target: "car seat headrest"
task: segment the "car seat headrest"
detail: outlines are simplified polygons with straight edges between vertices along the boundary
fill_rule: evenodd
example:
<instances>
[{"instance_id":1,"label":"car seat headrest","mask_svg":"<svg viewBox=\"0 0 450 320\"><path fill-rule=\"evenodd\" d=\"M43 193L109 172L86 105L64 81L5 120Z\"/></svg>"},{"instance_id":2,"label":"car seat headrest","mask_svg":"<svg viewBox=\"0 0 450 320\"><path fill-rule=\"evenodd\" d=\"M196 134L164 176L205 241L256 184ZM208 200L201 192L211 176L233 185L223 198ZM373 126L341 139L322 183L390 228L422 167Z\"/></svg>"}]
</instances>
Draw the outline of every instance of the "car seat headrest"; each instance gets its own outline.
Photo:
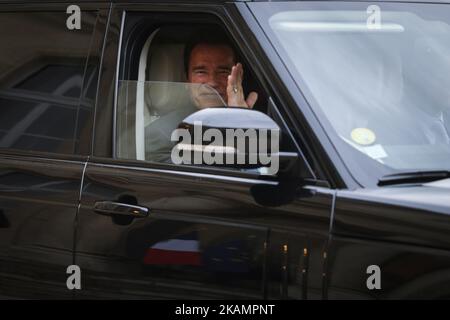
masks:
<instances>
[{"instance_id":1,"label":"car seat headrest","mask_svg":"<svg viewBox=\"0 0 450 320\"><path fill-rule=\"evenodd\" d=\"M145 97L147 109L150 114L158 115L162 115L178 108L180 104L187 103L186 86L182 84L186 82L183 59L184 49L184 44L155 44L150 47L147 63L147 68Z\"/></svg>"}]
</instances>

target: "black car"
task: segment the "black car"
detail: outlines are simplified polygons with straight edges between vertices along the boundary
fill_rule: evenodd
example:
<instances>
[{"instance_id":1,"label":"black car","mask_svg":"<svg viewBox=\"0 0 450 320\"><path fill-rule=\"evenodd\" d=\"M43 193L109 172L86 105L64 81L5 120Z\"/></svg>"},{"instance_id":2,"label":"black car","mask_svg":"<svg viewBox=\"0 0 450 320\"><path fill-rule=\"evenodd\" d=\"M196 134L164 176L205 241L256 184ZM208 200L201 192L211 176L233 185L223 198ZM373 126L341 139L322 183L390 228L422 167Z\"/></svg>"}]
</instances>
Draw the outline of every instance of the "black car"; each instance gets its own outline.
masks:
<instances>
[{"instance_id":1,"label":"black car","mask_svg":"<svg viewBox=\"0 0 450 320\"><path fill-rule=\"evenodd\" d=\"M66 1L0 1L0 298L55 299L364 299L450 298L450 40L450 8L449 3L328 1ZM187 114L177 127L194 133L199 119L217 131L255 129L258 134L247 141L261 142L261 130L271 130L279 135L277 150L269 150L278 161L275 172L262 163L222 164L176 162L160 144L162 137L169 138L173 129L159 124L188 103L194 89L186 83L184 55L188 41L198 30L220 28L232 44L245 71L244 92L256 91L260 95L254 109L210 108ZM206 153L206 146L195 141L177 145L192 155ZM214 154L230 152L225 146L218 146Z\"/></svg>"}]
</instances>

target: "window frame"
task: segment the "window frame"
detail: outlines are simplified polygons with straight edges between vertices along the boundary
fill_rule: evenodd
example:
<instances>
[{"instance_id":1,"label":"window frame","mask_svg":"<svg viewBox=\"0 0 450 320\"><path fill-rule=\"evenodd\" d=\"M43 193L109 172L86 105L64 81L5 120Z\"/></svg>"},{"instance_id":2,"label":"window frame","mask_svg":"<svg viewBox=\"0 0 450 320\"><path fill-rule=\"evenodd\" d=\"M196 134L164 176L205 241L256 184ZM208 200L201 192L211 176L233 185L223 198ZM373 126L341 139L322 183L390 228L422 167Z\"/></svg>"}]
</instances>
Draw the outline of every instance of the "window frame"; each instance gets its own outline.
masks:
<instances>
[{"instance_id":1,"label":"window frame","mask_svg":"<svg viewBox=\"0 0 450 320\"><path fill-rule=\"evenodd\" d=\"M212 166L202 167L185 165L184 166L131 159L117 159L115 142L116 132L117 98L121 56L122 57L123 35L126 18L128 12L146 13L165 17L170 16L192 14L210 15L225 29L241 54L244 61L251 61L249 53L251 51L247 44L243 44L239 37L239 28L234 22L228 10L237 4L187 4L183 3L157 4L115 4L111 14L112 25L109 25L106 43L114 44L114 49L109 48L109 52L104 54L111 56L110 61L116 61L113 75L109 75L109 82L113 77L114 89L108 92L109 99L104 98L99 107L100 114L109 118L112 123L99 125L95 124L96 137L110 132L110 137L101 139L111 146L105 148L105 143L101 143L95 138L92 162L109 163L135 167L166 170L174 172L180 172L229 176L262 180L277 180L276 176L266 176L243 172L224 169ZM255 66L251 68L263 90L267 93L268 99L272 101L278 111L282 106L278 101L277 96L262 74ZM330 187L326 180L318 179L300 149L299 157L304 166L306 174L302 177L309 184ZM120 30L120 34L108 34L112 26L116 30ZM112 66L108 64L109 74L113 70ZM293 138L291 131L286 127L291 138ZM106 83L108 80L103 77L102 82ZM112 111L108 113L108 107ZM102 69L106 68L102 64ZM113 99L113 103L109 100Z\"/></svg>"}]
</instances>

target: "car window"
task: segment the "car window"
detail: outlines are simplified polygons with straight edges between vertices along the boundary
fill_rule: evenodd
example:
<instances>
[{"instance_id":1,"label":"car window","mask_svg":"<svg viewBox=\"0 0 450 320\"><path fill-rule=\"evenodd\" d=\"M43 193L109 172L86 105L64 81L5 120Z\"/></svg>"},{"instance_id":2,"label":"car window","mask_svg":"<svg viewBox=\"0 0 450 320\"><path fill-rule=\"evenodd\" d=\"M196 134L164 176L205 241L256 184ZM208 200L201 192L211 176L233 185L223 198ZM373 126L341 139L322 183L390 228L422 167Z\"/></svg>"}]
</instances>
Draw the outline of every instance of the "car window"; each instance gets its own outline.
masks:
<instances>
[{"instance_id":1,"label":"car window","mask_svg":"<svg viewBox=\"0 0 450 320\"><path fill-rule=\"evenodd\" d=\"M172 152L176 143L176 138L173 134L185 118L201 110L227 106L224 95L223 86L207 83L188 81L187 69L186 48L196 29L206 27L197 25L185 26L176 25L159 27L153 25L146 30L146 35L133 43L133 34L125 34L122 47L119 81L117 91L115 153L117 158L173 164ZM257 111L267 113L268 97L255 80L252 71L237 52L236 61L243 63L244 74L243 89L245 97L249 96L250 92L257 90L258 99L253 108ZM226 78L231 71L224 67L215 69L222 73L226 83ZM198 69L198 76L202 77L207 68L201 65ZM216 78L223 76L219 73Z\"/></svg>"},{"instance_id":2,"label":"car window","mask_svg":"<svg viewBox=\"0 0 450 320\"><path fill-rule=\"evenodd\" d=\"M200 104L214 107L226 105L224 101L215 89L207 85L195 84L183 82L153 81L119 81L117 125L118 153L121 157L165 163L171 163L171 152L174 146L174 141L170 140L174 131L184 119L198 110ZM196 100L193 96L200 97L201 101Z\"/></svg>"},{"instance_id":3,"label":"car window","mask_svg":"<svg viewBox=\"0 0 450 320\"><path fill-rule=\"evenodd\" d=\"M67 16L65 11L60 12L32 12L0 13L0 36L2 40L0 48L0 147L6 148L68 154L78 153L80 146L80 137L90 131L90 127L93 110L93 100L88 98L87 91L97 79L97 68L93 65L86 66L96 16L96 12L81 12L81 30L69 30L66 24Z\"/></svg>"}]
</instances>

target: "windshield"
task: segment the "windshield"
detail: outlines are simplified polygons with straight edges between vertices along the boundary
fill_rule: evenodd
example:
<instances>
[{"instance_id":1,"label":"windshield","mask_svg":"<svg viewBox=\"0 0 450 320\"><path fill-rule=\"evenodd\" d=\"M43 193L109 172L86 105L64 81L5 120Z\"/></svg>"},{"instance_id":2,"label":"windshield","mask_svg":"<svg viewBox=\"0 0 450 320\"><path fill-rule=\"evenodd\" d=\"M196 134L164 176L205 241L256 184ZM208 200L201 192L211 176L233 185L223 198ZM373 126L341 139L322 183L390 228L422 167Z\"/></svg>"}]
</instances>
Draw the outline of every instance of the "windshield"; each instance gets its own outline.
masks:
<instances>
[{"instance_id":1,"label":"windshield","mask_svg":"<svg viewBox=\"0 0 450 320\"><path fill-rule=\"evenodd\" d=\"M277 51L288 67L301 90L346 164L361 184L374 184L384 175L403 171L440 170L450 170L450 6L442 4L384 3L304 2L271 2L249 4Z\"/></svg>"}]
</instances>

